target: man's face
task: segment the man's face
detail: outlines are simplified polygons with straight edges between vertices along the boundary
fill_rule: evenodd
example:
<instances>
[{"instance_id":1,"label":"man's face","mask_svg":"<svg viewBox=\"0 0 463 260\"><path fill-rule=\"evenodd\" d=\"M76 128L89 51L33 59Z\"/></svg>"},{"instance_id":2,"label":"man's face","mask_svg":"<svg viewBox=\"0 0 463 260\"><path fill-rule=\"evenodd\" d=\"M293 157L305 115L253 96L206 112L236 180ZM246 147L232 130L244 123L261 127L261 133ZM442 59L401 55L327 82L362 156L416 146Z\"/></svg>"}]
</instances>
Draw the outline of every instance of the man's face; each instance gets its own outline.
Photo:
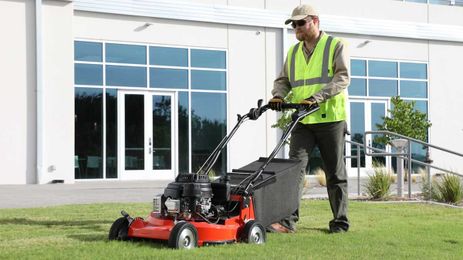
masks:
<instances>
[{"instance_id":1,"label":"man's face","mask_svg":"<svg viewBox=\"0 0 463 260\"><path fill-rule=\"evenodd\" d=\"M308 17L301 20L295 21L292 22L292 26L294 29L296 34L296 38L300 41L311 41L318 37L318 28L316 24L317 22L318 24L318 18L316 17Z\"/></svg>"}]
</instances>

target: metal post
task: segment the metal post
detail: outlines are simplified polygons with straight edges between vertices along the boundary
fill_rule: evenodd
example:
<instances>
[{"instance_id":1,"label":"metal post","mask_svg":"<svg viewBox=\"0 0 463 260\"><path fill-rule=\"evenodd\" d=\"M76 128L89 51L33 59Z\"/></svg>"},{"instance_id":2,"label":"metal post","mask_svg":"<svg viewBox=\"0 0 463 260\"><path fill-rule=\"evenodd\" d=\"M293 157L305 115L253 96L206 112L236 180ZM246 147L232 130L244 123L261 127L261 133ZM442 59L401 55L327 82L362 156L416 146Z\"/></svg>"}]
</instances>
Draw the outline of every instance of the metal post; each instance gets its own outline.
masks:
<instances>
[{"instance_id":1,"label":"metal post","mask_svg":"<svg viewBox=\"0 0 463 260\"><path fill-rule=\"evenodd\" d=\"M431 199L432 190L431 173L431 168L430 166L426 166L427 171L427 177L426 175L428 188L429 194L429 199ZM430 157L430 147L426 147L426 152L425 163L431 164L433 161Z\"/></svg>"},{"instance_id":2,"label":"metal post","mask_svg":"<svg viewBox=\"0 0 463 260\"><path fill-rule=\"evenodd\" d=\"M360 196L360 169L361 165L360 156L360 148L362 148L358 145L356 145L357 149L357 173L358 181L357 182L358 186L357 184L358 192L358 196Z\"/></svg>"},{"instance_id":3,"label":"metal post","mask_svg":"<svg viewBox=\"0 0 463 260\"><path fill-rule=\"evenodd\" d=\"M399 155L395 158L397 158L396 164L397 170L397 193L398 197L403 197L404 177L404 161L402 156L405 154L405 150L408 140L404 139L395 139L391 141L392 146L394 146L398 151L397 153L403 155Z\"/></svg>"},{"instance_id":4,"label":"metal post","mask_svg":"<svg viewBox=\"0 0 463 260\"><path fill-rule=\"evenodd\" d=\"M397 196L399 197L403 197L404 175L403 177L404 167L404 161L402 157L401 156L397 156L396 166L397 170ZM398 149L398 153L402 153L404 152L403 148L396 148Z\"/></svg>"},{"instance_id":5,"label":"metal post","mask_svg":"<svg viewBox=\"0 0 463 260\"><path fill-rule=\"evenodd\" d=\"M410 140L408 142L408 177L408 197L411 198L411 187L412 179L411 181L412 167L412 153L411 155L412 149L412 144Z\"/></svg>"}]
</instances>

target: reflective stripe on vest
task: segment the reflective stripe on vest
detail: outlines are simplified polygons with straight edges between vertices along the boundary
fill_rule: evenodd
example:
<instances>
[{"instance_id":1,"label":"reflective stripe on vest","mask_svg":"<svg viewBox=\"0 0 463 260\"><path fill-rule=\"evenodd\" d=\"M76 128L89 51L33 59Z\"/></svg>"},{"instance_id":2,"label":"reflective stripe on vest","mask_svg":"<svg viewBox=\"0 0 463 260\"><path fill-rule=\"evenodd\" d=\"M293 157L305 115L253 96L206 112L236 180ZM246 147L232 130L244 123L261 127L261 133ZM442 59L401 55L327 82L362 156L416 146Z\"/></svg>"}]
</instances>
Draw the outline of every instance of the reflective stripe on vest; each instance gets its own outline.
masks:
<instances>
[{"instance_id":1,"label":"reflective stripe on vest","mask_svg":"<svg viewBox=\"0 0 463 260\"><path fill-rule=\"evenodd\" d=\"M290 67L290 80L292 88L307 85L320 84L324 83L328 83L333 79L328 74L328 68L330 53L330 48L333 37L329 36L325 45L322 64L322 75L321 77L299 80L295 81L295 60L296 54L300 47L303 42L299 42L293 49Z\"/></svg>"},{"instance_id":2,"label":"reflective stripe on vest","mask_svg":"<svg viewBox=\"0 0 463 260\"><path fill-rule=\"evenodd\" d=\"M290 57L288 68L289 80L292 88L293 96L292 102L298 103L302 100L311 96L316 93L332 80L333 76L332 64L334 56L334 51L339 39L324 34L320 39L316 46L308 63L305 58L302 47L303 42L298 43L289 50L288 57ZM345 109L346 103L346 92L344 91L320 104L320 110L300 121L305 124L323 123L340 121L346 119L346 113Z\"/></svg>"}]
</instances>

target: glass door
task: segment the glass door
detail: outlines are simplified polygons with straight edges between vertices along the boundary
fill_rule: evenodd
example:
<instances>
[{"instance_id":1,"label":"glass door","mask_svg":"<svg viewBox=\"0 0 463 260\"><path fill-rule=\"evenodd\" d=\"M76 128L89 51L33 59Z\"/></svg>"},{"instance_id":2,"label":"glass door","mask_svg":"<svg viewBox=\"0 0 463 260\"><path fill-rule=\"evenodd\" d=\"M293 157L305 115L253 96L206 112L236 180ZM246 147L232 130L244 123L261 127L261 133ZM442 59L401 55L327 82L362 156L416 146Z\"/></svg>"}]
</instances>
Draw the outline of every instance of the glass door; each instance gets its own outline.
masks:
<instances>
[{"instance_id":1,"label":"glass door","mask_svg":"<svg viewBox=\"0 0 463 260\"><path fill-rule=\"evenodd\" d=\"M351 99L350 102L350 140L364 145L364 133L367 131L373 131L378 130L376 125L383 123L383 117L387 115L387 110L389 106L389 100L371 100ZM373 157L369 156L365 157L364 150L360 148L360 162L355 158L346 161L350 174L356 174L358 164L360 164L361 170L363 172L373 167L373 161L386 166L390 166L390 157ZM381 149L385 149L384 145L377 143L372 135L368 135L366 140L368 146ZM354 145L346 145L348 154L356 157L358 147Z\"/></svg>"},{"instance_id":2,"label":"glass door","mask_svg":"<svg viewBox=\"0 0 463 260\"><path fill-rule=\"evenodd\" d=\"M120 171L120 179L135 180L149 179L158 180L167 180L174 179L177 159L176 136L176 99L174 93L166 92L154 92L118 91L118 127L121 131L118 132L119 156L118 164Z\"/></svg>"}]
</instances>

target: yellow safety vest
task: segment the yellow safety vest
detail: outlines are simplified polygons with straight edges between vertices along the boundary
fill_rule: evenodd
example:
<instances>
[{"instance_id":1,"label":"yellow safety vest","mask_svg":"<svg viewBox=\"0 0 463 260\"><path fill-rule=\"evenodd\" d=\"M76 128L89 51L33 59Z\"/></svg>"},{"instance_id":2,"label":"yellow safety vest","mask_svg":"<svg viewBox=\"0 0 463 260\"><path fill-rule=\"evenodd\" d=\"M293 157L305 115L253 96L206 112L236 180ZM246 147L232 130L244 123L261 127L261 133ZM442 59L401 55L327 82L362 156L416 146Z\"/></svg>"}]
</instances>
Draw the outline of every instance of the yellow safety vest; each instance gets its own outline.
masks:
<instances>
[{"instance_id":1,"label":"yellow safety vest","mask_svg":"<svg viewBox=\"0 0 463 260\"><path fill-rule=\"evenodd\" d=\"M326 34L323 34L316 46L314 51L308 63L307 63L303 53L303 42L300 42L289 49L288 56L287 69L293 94L291 103L298 103L303 100L310 97L321 89L333 79L333 60L335 47L340 40ZM332 97L320 104L320 110L304 118L300 123L309 124L323 123L340 121L346 119L346 101L347 95L345 89L337 95Z\"/></svg>"}]
</instances>

